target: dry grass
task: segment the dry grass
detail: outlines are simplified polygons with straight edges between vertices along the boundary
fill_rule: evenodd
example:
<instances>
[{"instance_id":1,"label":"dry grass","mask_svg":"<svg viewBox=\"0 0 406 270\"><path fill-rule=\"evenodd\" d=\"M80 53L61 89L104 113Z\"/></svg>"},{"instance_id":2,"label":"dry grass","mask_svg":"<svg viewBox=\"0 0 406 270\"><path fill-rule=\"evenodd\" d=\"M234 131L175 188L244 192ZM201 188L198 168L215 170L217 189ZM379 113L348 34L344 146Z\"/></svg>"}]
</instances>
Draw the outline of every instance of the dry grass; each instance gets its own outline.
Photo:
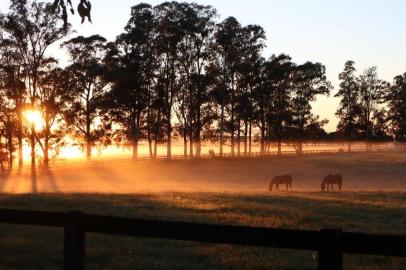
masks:
<instances>
[{"instance_id":1,"label":"dry grass","mask_svg":"<svg viewBox=\"0 0 406 270\"><path fill-rule=\"evenodd\" d=\"M79 209L88 213L154 219L176 220L195 222L303 229L342 228L346 231L358 231L383 234L406 234L406 188L404 176L406 172L406 156L399 154L375 154L368 155L333 155L255 160L217 160L146 163L113 162L89 165L84 164L60 166L48 174L38 172L37 185L38 194L32 193L32 183L29 174L14 175L0 182L0 187L4 194L0 196L0 207L28 209L66 211ZM94 235L87 235L86 269L285 269L316 269L316 253L230 246ZM20 226L0 225L0 269L61 269L63 232L56 229L45 229ZM395 258L345 255L345 269L405 269L406 260ZM345 193L318 193L321 178L329 173L343 173ZM287 173L294 175L294 192L267 193L270 176Z\"/></svg>"},{"instance_id":2,"label":"dry grass","mask_svg":"<svg viewBox=\"0 0 406 270\"><path fill-rule=\"evenodd\" d=\"M195 193L170 193L119 195L84 194L78 195L7 195L0 197L0 203L2 207L64 211L78 209L91 213L132 217L212 223L303 229L318 229L328 227L340 227L347 231L359 231L384 234L406 234L406 193L366 192L359 193L351 192L339 194L327 193L297 193L273 195L265 194ZM316 269L316 253L305 252L192 243L94 235L88 235L87 240L87 269L249 269ZM62 260L62 232L57 230L1 225L0 230L0 269L58 269ZM402 259L347 255L345 259L345 269L403 269L406 261Z\"/></svg>"}]
</instances>

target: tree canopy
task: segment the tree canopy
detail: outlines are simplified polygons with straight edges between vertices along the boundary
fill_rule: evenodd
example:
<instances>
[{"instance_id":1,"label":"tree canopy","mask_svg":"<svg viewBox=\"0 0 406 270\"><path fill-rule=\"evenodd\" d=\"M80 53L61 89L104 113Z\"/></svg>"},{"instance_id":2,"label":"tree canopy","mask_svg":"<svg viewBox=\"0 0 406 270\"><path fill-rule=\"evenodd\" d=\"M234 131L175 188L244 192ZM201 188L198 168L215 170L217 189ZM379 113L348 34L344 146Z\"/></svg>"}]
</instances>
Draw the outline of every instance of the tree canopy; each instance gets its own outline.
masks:
<instances>
[{"instance_id":1,"label":"tree canopy","mask_svg":"<svg viewBox=\"0 0 406 270\"><path fill-rule=\"evenodd\" d=\"M339 77L339 86L336 92L326 77L326 67L321 63L310 62L296 63L288 54L265 56L264 52L267 42L265 30L259 25L242 25L235 16L221 19L214 7L193 3L165 2L155 6L143 3L133 6L127 23L114 41L98 35L72 37L67 13L75 13L75 3L83 22L87 19L91 22L91 5L89 1L56 0L51 3L32 0L20 1L12 0L9 11L0 18L0 150L7 153L11 164L18 149L19 163L22 167L24 143L31 145L33 165L37 154L44 157L45 163L68 143L81 146L89 160L92 156L92 149L112 144L132 149L134 160L139 156L139 145L146 145L150 158L157 158L159 147L165 147L167 158L172 156L173 140L182 141L184 157L199 158L202 153L202 146L205 142L218 143L218 154L223 157L227 146L231 156L250 156L254 145L258 145L262 155L275 146L281 154L283 146L288 145L301 154L305 141L347 140L351 149L351 141L406 140L406 75L396 76L392 85L380 79L375 66L358 75L353 61L347 61ZM336 114L339 120L336 132L329 134L323 129L328 120L314 114L313 105L320 97L332 94L341 100ZM48 55L48 48L67 36L71 37L60 46L69 58L65 67ZM38 110L41 115L41 129L27 122L23 114L29 110Z\"/></svg>"}]
</instances>

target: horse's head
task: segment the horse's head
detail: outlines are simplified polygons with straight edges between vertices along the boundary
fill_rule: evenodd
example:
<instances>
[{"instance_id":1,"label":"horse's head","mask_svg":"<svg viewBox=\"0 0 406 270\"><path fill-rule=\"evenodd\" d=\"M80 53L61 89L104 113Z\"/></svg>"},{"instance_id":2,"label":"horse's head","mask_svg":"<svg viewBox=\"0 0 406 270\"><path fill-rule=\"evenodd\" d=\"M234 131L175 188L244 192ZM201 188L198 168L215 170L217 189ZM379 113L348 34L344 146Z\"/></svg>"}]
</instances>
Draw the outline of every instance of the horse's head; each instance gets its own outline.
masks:
<instances>
[{"instance_id":1,"label":"horse's head","mask_svg":"<svg viewBox=\"0 0 406 270\"><path fill-rule=\"evenodd\" d=\"M321 191L323 191L324 192L326 187L325 183L322 183L321 186Z\"/></svg>"}]
</instances>

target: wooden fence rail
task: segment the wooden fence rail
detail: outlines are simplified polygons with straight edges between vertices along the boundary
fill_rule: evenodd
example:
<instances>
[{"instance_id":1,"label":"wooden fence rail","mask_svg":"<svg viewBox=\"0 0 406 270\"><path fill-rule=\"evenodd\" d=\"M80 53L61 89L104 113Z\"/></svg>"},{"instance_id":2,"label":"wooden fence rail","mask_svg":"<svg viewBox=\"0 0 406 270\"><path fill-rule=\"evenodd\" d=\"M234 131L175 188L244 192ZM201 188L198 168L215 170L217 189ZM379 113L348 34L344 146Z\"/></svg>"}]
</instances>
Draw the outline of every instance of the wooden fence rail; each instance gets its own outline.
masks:
<instances>
[{"instance_id":1,"label":"wooden fence rail","mask_svg":"<svg viewBox=\"0 0 406 270\"><path fill-rule=\"evenodd\" d=\"M318 252L318 270L341 270L343 266L343 254L348 253L406 257L406 236L375 235L360 233L349 233L338 230L329 230L313 231L261 228L242 226L217 225L136 219L85 214L81 212L48 212L4 209L0 209L0 223L50 227L58 227L64 229L64 270L83 270L85 263L85 233L92 233L162 239L236 245L316 251Z\"/></svg>"}]
</instances>

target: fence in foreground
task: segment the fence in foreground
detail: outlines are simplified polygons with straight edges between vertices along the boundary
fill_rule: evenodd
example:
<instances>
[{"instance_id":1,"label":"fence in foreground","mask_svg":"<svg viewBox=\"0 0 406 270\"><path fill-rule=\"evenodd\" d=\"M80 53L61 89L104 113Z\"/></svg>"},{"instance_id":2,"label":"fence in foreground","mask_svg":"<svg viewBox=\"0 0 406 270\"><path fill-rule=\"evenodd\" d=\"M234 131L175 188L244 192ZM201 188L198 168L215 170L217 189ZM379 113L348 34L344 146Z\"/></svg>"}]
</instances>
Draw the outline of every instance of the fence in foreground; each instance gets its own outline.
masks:
<instances>
[{"instance_id":1,"label":"fence in foreground","mask_svg":"<svg viewBox=\"0 0 406 270\"><path fill-rule=\"evenodd\" d=\"M85 233L91 233L117 235L185 241L249 246L314 251L318 251L318 270L337 270L343 268L343 254L348 253L389 256L406 257L406 236L395 236L375 235L360 233L351 233L335 230L307 231L237 226L215 225L179 222L157 221L152 220L134 219L85 214L81 212L48 212L0 209L0 223L49 227L56 227L64 229L64 261L63 270L84 270L85 258Z\"/></svg>"}]
</instances>

